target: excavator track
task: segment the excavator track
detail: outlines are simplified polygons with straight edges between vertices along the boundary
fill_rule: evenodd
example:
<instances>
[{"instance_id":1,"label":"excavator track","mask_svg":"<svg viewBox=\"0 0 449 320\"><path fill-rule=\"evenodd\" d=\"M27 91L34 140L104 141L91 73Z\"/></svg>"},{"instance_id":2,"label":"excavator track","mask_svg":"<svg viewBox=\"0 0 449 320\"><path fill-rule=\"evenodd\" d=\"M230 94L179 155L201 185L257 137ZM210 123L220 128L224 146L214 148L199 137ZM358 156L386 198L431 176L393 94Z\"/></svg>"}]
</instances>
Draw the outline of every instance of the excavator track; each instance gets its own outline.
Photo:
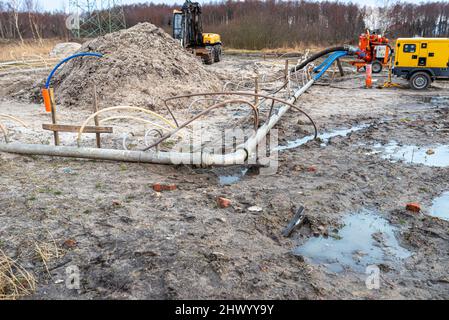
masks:
<instances>
[{"instance_id":1,"label":"excavator track","mask_svg":"<svg viewBox=\"0 0 449 320\"><path fill-rule=\"evenodd\" d=\"M221 61L222 59L222 46L220 45L215 45L214 48L214 62L217 63Z\"/></svg>"},{"instance_id":2,"label":"excavator track","mask_svg":"<svg viewBox=\"0 0 449 320\"><path fill-rule=\"evenodd\" d=\"M207 48L206 46L207 53L202 56L202 57L204 64L208 65L212 65L215 61L215 48L210 46L208 46Z\"/></svg>"}]
</instances>

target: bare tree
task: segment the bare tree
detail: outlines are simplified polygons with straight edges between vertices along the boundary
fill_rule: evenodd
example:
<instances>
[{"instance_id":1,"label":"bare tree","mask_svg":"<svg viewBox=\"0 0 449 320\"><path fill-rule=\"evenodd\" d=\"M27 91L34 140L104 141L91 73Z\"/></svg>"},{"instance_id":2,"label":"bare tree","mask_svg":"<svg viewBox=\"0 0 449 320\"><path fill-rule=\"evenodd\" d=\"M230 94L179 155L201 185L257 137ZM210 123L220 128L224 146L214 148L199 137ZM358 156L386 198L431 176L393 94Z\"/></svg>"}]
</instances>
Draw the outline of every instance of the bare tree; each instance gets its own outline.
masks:
<instances>
[{"instance_id":1,"label":"bare tree","mask_svg":"<svg viewBox=\"0 0 449 320\"><path fill-rule=\"evenodd\" d=\"M10 8L12 9L12 13L17 33L20 39L22 44L24 44L24 40L21 33L19 26L19 13L21 5L22 0L10 0Z\"/></svg>"},{"instance_id":2,"label":"bare tree","mask_svg":"<svg viewBox=\"0 0 449 320\"><path fill-rule=\"evenodd\" d=\"M33 39L36 39L32 19L34 8L34 0L23 0L24 2L24 8L28 13L28 19L29 27L31 31Z\"/></svg>"},{"instance_id":3,"label":"bare tree","mask_svg":"<svg viewBox=\"0 0 449 320\"><path fill-rule=\"evenodd\" d=\"M6 10L6 6L3 1L0 1L0 36L3 40L5 37L5 33L3 23L3 14Z\"/></svg>"},{"instance_id":4,"label":"bare tree","mask_svg":"<svg viewBox=\"0 0 449 320\"><path fill-rule=\"evenodd\" d=\"M40 10L40 6L38 0L24 0L24 7L25 9L28 13L29 27L31 31L32 35L34 39L38 39L40 44L43 45L42 37L39 29L38 20L38 14Z\"/></svg>"},{"instance_id":5,"label":"bare tree","mask_svg":"<svg viewBox=\"0 0 449 320\"><path fill-rule=\"evenodd\" d=\"M227 47L254 49L288 47L307 45L324 45L348 43L356 43L359 35L367 27L384 30L390 38L419 35L433 37L449 37L449 1L414 3L393 0L379 0L376 7L361 6L347 1L324 1L312 0L290 1L268 0L264 1L248 0L243 1L231 0L222 0L203 4L203 22L205 31L220 33ZM38 0L0 0L0 37L21 39L28 38L70 37L68 31L65 27L66 14L62 11L52 13L43 11L39 6ZM141 4L126 5L124 9L128 27L141 22L150 22L170 32L173 9L179 9L178 5L170 5L146 2Z\"/></svg>"}]
</instances>

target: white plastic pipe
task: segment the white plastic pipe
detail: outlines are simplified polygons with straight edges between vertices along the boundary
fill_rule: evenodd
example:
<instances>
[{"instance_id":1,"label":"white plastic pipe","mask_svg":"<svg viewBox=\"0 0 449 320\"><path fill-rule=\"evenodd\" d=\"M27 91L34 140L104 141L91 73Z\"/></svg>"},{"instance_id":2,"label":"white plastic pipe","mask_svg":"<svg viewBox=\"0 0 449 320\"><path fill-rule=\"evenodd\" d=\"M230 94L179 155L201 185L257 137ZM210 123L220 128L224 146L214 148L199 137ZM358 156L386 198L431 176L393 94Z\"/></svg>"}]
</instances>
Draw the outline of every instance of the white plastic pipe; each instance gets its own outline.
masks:
<instances>
[{"instance_id":1,"label":"white plastic pipe","mask_svg":"<svg viewBox=\"0 0 449 320\"><path fill-rule=\"evenodd\" d=\"M260 127L255 136L251 138L243 145L238 147L238 149L244 149L248 152L249 156L256 152L258 146L265 138L269 132L279 121L286 112L290 109L290 105L286 105L279 109L278 114L273 114L267 123ZM294 96L290 98L288 102L292 104L296 102L299 97L312 86L315 80L310 80L307 84L297 91L295 92Z\"/></svg>"},{"instance_id":2,"label":"white plastic pipe","mask_svg":"<svg viewBox=\"0 0 449 320\"><path fill-rule=\"evenodd\" d=\"M239 150L234 153L225 155L218 155L198 152L194 153L164 152L153 152L131 151L107 149L71 147L65 146L57 146L34 144L24 144L15 142L13 143L0 143L0 152L5 152L17 154L75 158L129 162L164 164L213 164L225 166L237 163L243 163L246 158L246 152L243 150Z\"/></svg>"}]
</instances>

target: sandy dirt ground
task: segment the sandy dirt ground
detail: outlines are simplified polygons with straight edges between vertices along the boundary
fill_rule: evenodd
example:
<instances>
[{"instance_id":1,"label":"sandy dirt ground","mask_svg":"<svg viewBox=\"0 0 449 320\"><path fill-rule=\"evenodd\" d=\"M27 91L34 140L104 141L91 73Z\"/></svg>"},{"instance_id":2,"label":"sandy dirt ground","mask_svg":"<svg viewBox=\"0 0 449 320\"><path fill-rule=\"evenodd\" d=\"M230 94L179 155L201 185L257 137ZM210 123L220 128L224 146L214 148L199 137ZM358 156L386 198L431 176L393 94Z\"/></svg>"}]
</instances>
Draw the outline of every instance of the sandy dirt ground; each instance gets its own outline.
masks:
<instances>
[{"instance_id":1,"label":"sandy dirt ground","mask_svg":"<svg viewBox=\"0 0 449 320\"><path fill-rule=\"evenodd\" d=\"M363 89L363 77L351 75L344 81L325 82L314 86L296 104L310 114L317 123L320 134L353 128L352 132L286 149L279 153L279 169L275 175L260 175L255 167L233 185L220 185L220 177L240 172L241 168L220 169L121 163L0 154L0 248L34 275L38 281L36 293L24 298L43 299L386 299L449 299L449 221L430 216L433 200L449 189L449 167L394 161L383 156L384 147L393 141L400 145L415 145L428 150L449 142L449 86L441 81L423 93L404 88L384 89ZM11 87L45 75L37 74L1 76L0 113L18 116L29 124L29 129L8 124L11 140L32 143L52 144L52 134L42 131L41 124L51 122L42 106L11 97ZM282 73L283 60L264 61L234 56L207 68L223 79L252 77L255 61ZM285 146L312 133L311 127L293 110L278 125L280 144ZM356 217L361 212L368 212L385 222L384 231L374 232L365 239L363 233L351 233L351 241L345 242L346 217ZM338 251L331 246L309 250L310 255L297 253L314 239L318 241L342 241L351 256L349 263L343 263ZM367 286L364 260L368 262L373 251L378 253L372 263L380 269L380 287L371 291ZM301 204L305 207L306 221L287 239L281 233ZM77 290L68 289L66 283L68 266L75 266L80 270L81 287ZM78 124L91 113L87 110L62 109L61 117ZM174 183L178 190L158 193L152 189L154 183ZM116 134L104 138L107 146L120 148L122 139ZM404 209L409 202L419 202L423 208L420 214ZM231 199L231 206L224 209L217 207L217 196ZM330 252L336 253L333 262L317 262L317 257ZM61 138L65 145L75 145L75 134L66 134ZM36 253L36 245L48 248L47 259ZM365 251L355 245L367 240L371 246ZM86 136L84 144L94 144L93 136ZM394 251L399 248L407 254L399 256ZM379 85L384 81L384 75L375 79ZM59 254L50 254L55 244ZM340 268L329 268L336 263Z\"/></svg>"}]
</instances>

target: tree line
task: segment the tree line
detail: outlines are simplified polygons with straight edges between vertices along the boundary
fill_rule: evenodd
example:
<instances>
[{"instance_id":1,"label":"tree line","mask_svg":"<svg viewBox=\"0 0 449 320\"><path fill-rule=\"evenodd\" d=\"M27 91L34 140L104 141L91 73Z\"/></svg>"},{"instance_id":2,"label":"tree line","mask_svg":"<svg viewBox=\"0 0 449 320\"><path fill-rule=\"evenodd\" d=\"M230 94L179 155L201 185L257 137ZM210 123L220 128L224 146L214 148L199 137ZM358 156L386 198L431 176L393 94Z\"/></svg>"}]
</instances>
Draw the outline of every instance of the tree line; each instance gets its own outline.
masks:
<instances>
[{"instance_id":1,"label":"tree line","mask_svg":"<svg viewBox=\"0 0 449 320\"><path fill-rule=\"evenodd\" d=\"M348 43L354 43L365 28L374 26L379 27L391 38L412 36L449 37L449 3L445 1L415 4L404 2L387 3L383 6L376 8L341 2L304 0L298 1L260 0L248 0L242 1L228 0L217 2L211 2L203 5L203 22L205 31L220 33L227 47L254 49L288 47L303 45L320 45ZM38 0L0 0L0 39L25 39L60 38L69 39L72 35L65 25L67 16L63 11L50 13L40 6ZM181 7L182 0L179 5L170 5L147 3L123 6L127 27L130 27L140 22L150 22L170 32L173 10Z\"/></svg>"}]
</instances>

